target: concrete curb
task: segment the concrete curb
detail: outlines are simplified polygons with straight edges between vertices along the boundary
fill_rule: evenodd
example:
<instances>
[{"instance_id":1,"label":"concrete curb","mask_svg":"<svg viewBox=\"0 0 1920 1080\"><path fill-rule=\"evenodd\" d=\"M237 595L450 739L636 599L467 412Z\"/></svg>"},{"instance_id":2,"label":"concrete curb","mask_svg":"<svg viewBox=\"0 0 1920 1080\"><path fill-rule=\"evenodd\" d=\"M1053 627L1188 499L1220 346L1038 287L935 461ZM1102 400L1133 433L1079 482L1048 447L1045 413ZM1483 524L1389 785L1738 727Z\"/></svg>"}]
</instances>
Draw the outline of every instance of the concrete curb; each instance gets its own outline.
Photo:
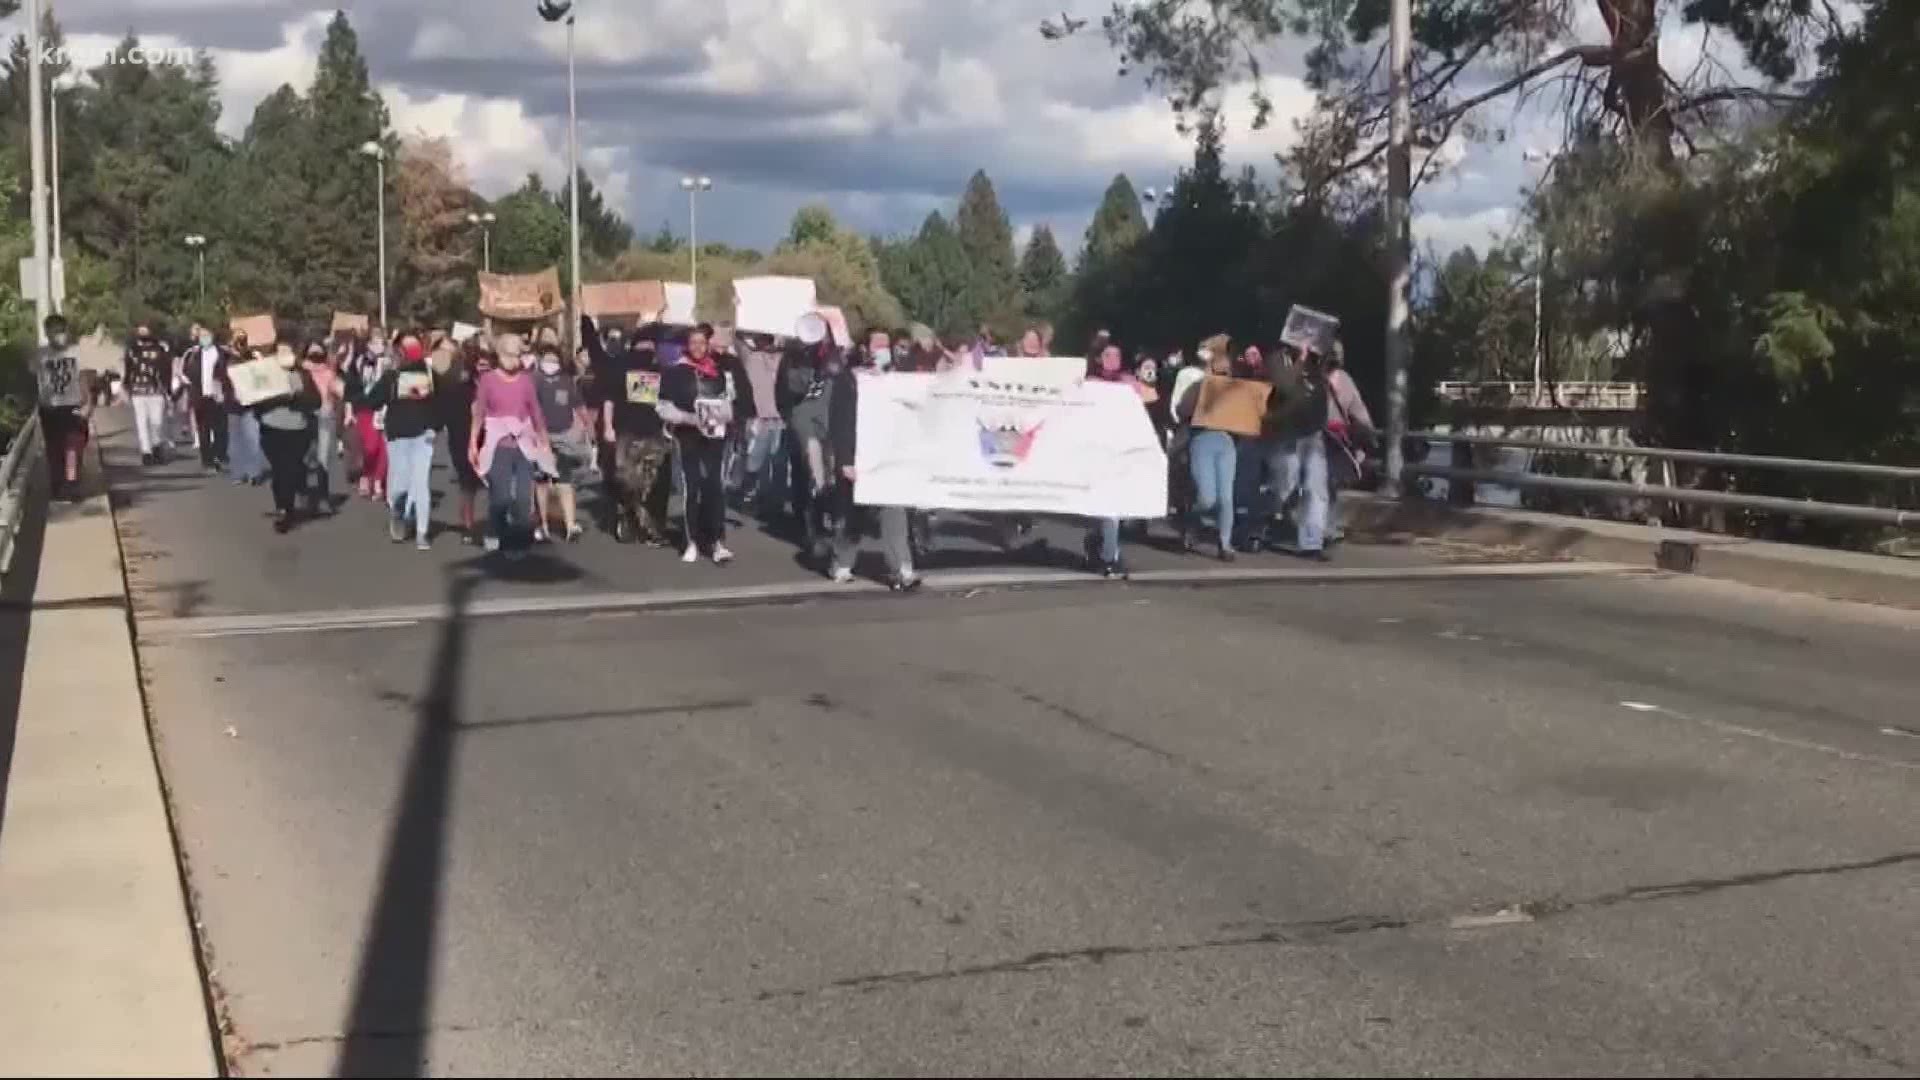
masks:
<instances>
[{"instance_id":1,"label":"concrete curb","mask_svg":"<svg viewBox=\"0 0 1920 1080\"><path fill-rule=\"evenodd\" d=\"M1847 601L1920 610L1920 560L1816 548L1689 531L1505 509L1456 507L1425 501L1396 501L1354 494L1340 500L1350 531L1357 533L1410 532L1486 545L1518 547L1540 555L1605 561Z\"/></svg>"},{"instance_id":2,"label":"concrete curb","mask_svg":"<svg viewBox=\"0 0 1920 1080\"><path fill-rule=\"evenodd\" d=\"M118 536L105 490L78 504L49 506L44 549L31 608L16 617L29 621L15 742L0 839L0 998L0 1052L6 1072L24 1075L129 1076L216 1076L221 1073L178 857L149 731L128 617Z\"/></svg>"},{"instance_id":3,"label":"concrete curb","mask_svg":"<svg viewBox=\"0 0 1920 1080\"><path fill-rule=\"evenodd\" d=\"M1320 585L1474 579L1543 579L1615 575L1651 572L1619 564L1583 562L1538 562L1400 567L1228 568L1141 572L1126 582L1109 582L1080 571L1004 571L928 574L922 592L932 595L963 595L983 591L1114 587L1122 585L1196 587L1260 584ZM864 581L845 585L815 579L774 584L723 588L480 600L466 606L466 618L613 612L658 613L688 610L783 605L889 596L884 586ZM444 603L335 611L312 611L259 615L138 619L141 641L405 627L449 618L452 610Z\"/></svg>"}]
</instances>

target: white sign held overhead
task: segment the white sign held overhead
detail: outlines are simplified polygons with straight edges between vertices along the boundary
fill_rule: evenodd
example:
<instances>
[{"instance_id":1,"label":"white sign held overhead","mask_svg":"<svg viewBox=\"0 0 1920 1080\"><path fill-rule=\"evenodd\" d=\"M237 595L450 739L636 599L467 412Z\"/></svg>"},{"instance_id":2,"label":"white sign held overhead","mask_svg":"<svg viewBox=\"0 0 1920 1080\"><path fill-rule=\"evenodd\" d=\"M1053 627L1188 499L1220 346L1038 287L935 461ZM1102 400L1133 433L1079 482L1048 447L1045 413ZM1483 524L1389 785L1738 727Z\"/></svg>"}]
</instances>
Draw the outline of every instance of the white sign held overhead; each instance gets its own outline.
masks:
<instances>
[{"instance_id":1,"label":"white sign held overhead","mask_svg":"<svg viewBox=\"0 0 1920 1080\"><path fill-rule=\"evenodd\" d=\"M801 317L817 310L816 284L809 278L778 276L758 276L734 279L735 311L734 329L783 336L795 336Z\"/></svg>"},{"instance_id":2,"label":"white sign held overhead","mask_svg":"<svg viewBox=\"0 0 1920 1080\"><path fill-rule=\"evenodd\" d=\"M663 284L667 304L659 321L669 325L694 325L697 321L697 306L695 288L691 283L667 282Z\"/></svg>"}]
</instances>

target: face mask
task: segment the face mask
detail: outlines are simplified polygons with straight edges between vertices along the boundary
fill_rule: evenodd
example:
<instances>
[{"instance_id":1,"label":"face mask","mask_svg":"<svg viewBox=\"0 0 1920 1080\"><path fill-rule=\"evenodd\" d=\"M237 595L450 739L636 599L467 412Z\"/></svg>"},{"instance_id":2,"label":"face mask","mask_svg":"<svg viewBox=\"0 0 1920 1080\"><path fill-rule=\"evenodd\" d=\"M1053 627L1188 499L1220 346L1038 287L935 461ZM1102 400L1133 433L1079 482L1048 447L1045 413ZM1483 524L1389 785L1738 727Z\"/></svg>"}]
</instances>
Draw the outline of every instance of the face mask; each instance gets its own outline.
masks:
<instances>
[{"instance_id":1,"label":"face mask","mask_svg":"<svg viewBox=\"0 0 1920 1080\"><path fill-rule=\"evenodd\" d=\"M48 335L48 339L50 344L56 347L62 347L66 345L68 341L68 334L65 332L56 332Z\"/></svg>"},{"instance_id":2,"label":"face mask","mask_svg":"<svg viewBox=\"0 0 1920 1080\"><path fill-rule=\"evenodd\" d=\"M375 357L385 357L387 350L386 341L376 340L369 343L368 350L371 355Z\"/></svg>"},{"instance_id":3,"label":"face mask","mask_svg":"<svg viewBox=\"0 0 1920 1080\"><path fill-rule=\"evenodd\" d=\"M620 347L623 343L623 338L621 334L614 332L608 334L606 340L608 345L614 348Z\"/></svg>"},{"instance_id":4,"label":"face mask","mask_svg":"<svg viewBox=\"0 0 1920 1080\"><path fill-rule=\"evenodd\" d=\"M408 362L418 362L424 359L425 355L424 347L416 341L410 341L402 348L402 354Z\"/></svg>"},{"instance_id":5,"label":"face mask","mask_svg":"<svg viewBox=\"0 0 1920 1080\"><path fill-rule=\"evenodd\" d=\"M556 358L549 357L541 359L539 367L542 373L548 376L554 376L559 374L562 366L560 361Z\"/></svg>"},{"instance_id":6,"label":"face mask","mask_svg":"<svg viewBox=\"0 0 1920 1080\"><path fill-rule=\"evenodd\" d=\"M204 333L199 336L199 344L203 347L211 347L214 343L213 336L209 333Z\"/></svg>"},{"instance_id":7,"label":"face mask","mask_svg":"<svg viewBox=\"0 0 1920 1080\"><path fill-rule=\"evenodd\" d=\"M884 370L890 367L893 360L893 351L889 348L876 350L872 353L873 364L878 368Z\"/></svg>"}]
</instances>

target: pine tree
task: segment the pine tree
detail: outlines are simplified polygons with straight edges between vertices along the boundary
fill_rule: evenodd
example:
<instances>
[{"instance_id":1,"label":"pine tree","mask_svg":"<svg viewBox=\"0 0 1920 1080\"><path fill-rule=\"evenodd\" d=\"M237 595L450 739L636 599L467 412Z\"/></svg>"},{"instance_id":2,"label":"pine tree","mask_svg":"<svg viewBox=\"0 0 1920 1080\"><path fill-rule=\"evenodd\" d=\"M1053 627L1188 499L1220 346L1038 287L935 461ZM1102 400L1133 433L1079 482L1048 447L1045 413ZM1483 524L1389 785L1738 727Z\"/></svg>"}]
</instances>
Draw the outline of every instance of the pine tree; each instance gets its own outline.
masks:
<instances>
[{"instance_id":1,"label":"pine tree","mask_svg":"<svg viewBox=\"0 0 1920 1080\"><path fill-rule=\"evenodd\" d=\"M1110 183L1085 235L1081 256L1082 268L1095 267L1130 249L1148 234L1148 226L1141 208L1138 194L1125 174L1118 174Z\"/></svg>"},{"instance_id":2,"label":"pine tree","mask_svg":"<svg viewBox=\"0 0 1920 1080\"><path fill-rule=\"evenodd\" d=\"M556 206L537 176L530 174L521 188L494 203L492 208L497 217L492 238L494 271L500 273L531 273L558 266L564 281L568 273L568 221L565 213Z\"/></svg>"},{"instance_id":3,"label":"pine tree","mask_svg":"<svg viewBox=\"0 0 1920 1080\"><path fill-rule=\"evenodd\" d=\"M632 245L634 238L633 229L618 213L608 206L603 195L595 186L583 167L580 172L580 219L581 243L584 253L611 259ZM555 205L564 214L570 214L570 194L563 184L552 193Z\"/></svg>"},{"instance_id":4,"label":"pine tree","mask_svg":"<svg viewBox=\"0 0 1920 1080\"><path fill-rule=\"evenodd\" d=\"M372 92L367 66L347 16L340 11L329 24L308 99L312 138L306 156L306 179L311 186L308 243L303 253L302 291L303 317L313 318L331 306L371 312L379 311L377 228L380 200L376 164L360 151L369 140L379 142L385 152L390 266L398 223L393 212L398 142L385 136L388 116L384 103Z\"/></svg>"},{"instance_id":5,"label":"pine tree","mask_svg":"<svg viewBox=\"0 0 1920 1080\"><path fill-rule=\"evenodd\" d=\"M1052 321L1058 318L1070 287L1069 273L1066 261L1049 226L1043 224L1036 227L1021 258L1020 272L1023 312L1029 322Z\"/></svg>"},{"instance_id":6,"label":"pine tree","mask_svg":"<svg viewBox=\"0 0 1920 1080\"><path fill-rule=\"evenodd\" d=\"M898 287L902 290L901 301L911 315L943 335L970 335L979 327L971 307L972 269L965 250L955 232L938 211L929 214L908 250L905 280Z\"/></svg>"},{"instance_id":7,"label":"pine tree","mask_svg":"<svg viewBox=\"0 0 1920 1080\"><path fill-rule=\"evenodd\" d=\"M1019 286L1011 225L997 198L992 182L983 170L973 174L962 197L956 219L956 232L970 269L966 310L975 327L985 324L1004 340L1013 336L1020 330Z\"/></svg>"}]
</instances>

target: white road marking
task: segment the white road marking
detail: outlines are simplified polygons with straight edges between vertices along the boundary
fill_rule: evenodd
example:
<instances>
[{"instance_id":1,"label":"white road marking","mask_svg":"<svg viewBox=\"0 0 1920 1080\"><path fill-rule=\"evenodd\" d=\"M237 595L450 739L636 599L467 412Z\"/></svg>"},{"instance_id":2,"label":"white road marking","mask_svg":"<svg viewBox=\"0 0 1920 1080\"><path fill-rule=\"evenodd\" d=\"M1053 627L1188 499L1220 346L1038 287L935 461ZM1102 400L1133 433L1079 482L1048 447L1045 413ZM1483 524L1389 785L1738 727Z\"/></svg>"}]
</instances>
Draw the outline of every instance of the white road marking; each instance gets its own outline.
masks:
<instances>
[{"instance_id":1,"label":"white road marking","mask_svg":"<svg viewBox=\"0 0 1920 1080\"><path fill-rule=\"evenodd\" d=\"M1702 725L1728 734L1739 735L1793 748L1826 754L1847 760L1880 765L1906 770L1920 769L1920 763L1887 758L1861 753L1746 726L1688 714L1659 705L1634 701L1620 701L1618 706L1637 712L1661 715Z\"/></svg>"}]
</instances>

